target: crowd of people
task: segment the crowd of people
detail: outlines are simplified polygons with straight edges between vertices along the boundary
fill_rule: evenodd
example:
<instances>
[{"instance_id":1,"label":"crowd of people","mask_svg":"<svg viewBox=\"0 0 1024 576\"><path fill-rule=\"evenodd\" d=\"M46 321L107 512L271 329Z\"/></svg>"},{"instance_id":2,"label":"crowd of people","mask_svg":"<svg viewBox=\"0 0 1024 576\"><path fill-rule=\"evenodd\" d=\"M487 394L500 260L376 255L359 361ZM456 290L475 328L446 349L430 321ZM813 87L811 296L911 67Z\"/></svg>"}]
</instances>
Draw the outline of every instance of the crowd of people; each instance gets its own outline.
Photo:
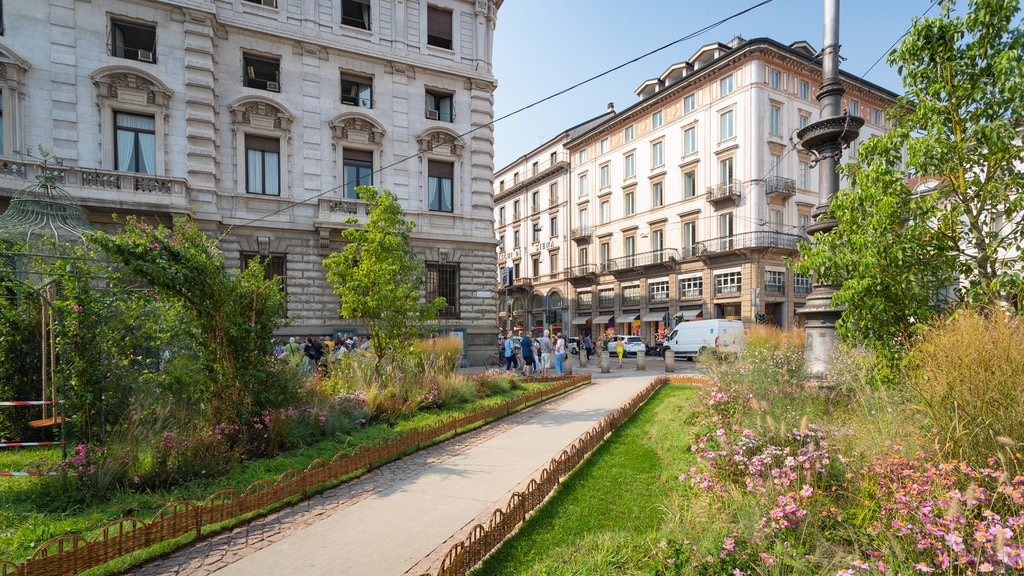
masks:
<instances>
[{"instance_id":1,"label":"crowd of people","mask_svg":"<svg viewBox=\"0 0 1024 576\"><path fill-rule=\"evenodd\" d=\"M303 338L290 337L287 343L282 340L275 340L274 352L275 356L301 367L304 373L310 374L320 367L324 367L331 362L340 360L346 352L358 349L369 349L371 343L366 335L355 337L347 336L338 336L333 339L309 337Z\"/></svg>"},{"instance_id":2,"label":"crowd of people","mask_svg":"<svg viewBox=\"0 0 1024 576\"><path fill-rule=\"evenodd\" d=\"M567 353L566 341L561 332L555 334L554 339L551 338L549 330L544 330L542 336L534 338L528 333L518 340L511 336L501 339L499 349L506 371L516 370L526 376L536 373L543 377L547 377L552 367L557 375L565 373L565 361ZM520 366L520 357L523 366Z\"/></svg>"}]
</instances>

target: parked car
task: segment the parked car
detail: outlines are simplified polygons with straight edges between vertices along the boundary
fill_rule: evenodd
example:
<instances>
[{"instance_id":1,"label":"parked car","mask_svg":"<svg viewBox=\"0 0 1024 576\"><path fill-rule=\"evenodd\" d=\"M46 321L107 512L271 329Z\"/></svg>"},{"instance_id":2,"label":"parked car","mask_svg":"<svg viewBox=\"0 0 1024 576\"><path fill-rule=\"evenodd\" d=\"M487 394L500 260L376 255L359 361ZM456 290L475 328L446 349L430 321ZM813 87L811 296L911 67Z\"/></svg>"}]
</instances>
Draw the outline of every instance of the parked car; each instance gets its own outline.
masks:
<instances>
[{"instance_id":1,"label":"parked car","mask_svg":"<svg viewBox=\"0 0 1024 576\"><path fill-rule=\"evenodd\" d=\"M624 352L625 356L635 355L640 351L646 351L646 346L640 337L638 336L616 335L609 344L609 351L614 354L616 351L616 342L621 340L623 342Z\"/></svg>"},{"instance_id":2,"label":"parked car","mask_svg":"<svg viewBox=\"0 0 1024 576\"><path fill-rule=\"evenodd\" d=\"M566 347L569 353L576 355L579 354L582 347L582 343L579 338L575 337L568 337L566 340Z\"/></svg>"}]
</instances>

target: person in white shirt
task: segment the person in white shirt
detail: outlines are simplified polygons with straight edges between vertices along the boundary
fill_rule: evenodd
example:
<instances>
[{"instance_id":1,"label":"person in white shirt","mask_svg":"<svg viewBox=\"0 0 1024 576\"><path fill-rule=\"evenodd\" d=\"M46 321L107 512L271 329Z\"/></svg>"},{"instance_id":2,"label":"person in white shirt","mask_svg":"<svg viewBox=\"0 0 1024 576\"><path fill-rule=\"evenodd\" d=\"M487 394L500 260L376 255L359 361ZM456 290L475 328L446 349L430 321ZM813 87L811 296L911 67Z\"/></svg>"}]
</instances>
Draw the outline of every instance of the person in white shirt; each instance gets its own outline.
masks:
<instances>
[{"instance_id":1,"label":"person in white shirt","mask_svg":"<svg viewBox=\"0 0 1024 576\"><path fill-rule=\"evenodd\" d=\"M555 356L555 369L557 374L563 374L565 370L566 345L562 333L558 333L556 337L556 342L554 346Z\"/></svg>"}]
</instances>

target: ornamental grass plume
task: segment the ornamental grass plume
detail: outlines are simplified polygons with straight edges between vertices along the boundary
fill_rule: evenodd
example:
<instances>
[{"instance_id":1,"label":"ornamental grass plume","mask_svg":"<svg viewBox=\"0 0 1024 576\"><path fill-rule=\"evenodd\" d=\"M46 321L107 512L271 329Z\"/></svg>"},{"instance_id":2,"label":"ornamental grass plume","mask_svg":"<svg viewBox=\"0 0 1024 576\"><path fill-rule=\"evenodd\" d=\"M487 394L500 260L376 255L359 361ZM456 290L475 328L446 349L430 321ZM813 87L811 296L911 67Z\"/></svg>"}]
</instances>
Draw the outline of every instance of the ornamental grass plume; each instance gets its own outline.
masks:
<instances>
[{"instance_id":1,"label":"ornamental grass plume","mask_svg":"<svg viewBox=\"0 0 1024 576\"><path fill-rule=\"evenodd\" d=\"M1014 474L1024 473L1020 457L1024 443L1024 388L1021 384L1021 376L1024 372L1024 325L1019 318L998 314L984 315L969 311L957 314L929 329L911 351L907 360L909 384L916 396L916 403L934 431L938 450L945 456L967 462L976 467L984 467L990 459L1001 454L1011 456L1005 463L1016 468L1008 471Z\"/></svg>"}]
</instances>

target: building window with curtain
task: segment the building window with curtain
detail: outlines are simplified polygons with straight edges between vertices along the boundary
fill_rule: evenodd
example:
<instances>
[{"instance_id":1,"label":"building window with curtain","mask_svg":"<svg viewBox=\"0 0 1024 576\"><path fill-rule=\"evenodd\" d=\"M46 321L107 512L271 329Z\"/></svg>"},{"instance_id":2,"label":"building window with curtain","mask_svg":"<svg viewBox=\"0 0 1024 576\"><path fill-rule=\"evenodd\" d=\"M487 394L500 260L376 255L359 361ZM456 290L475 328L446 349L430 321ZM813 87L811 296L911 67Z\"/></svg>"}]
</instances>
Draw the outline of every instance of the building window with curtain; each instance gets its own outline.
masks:
<instances>
[{"instance_id":1,"label":"building window with curtain","mask_svg":"<svg viewBox=\"0 0 1024 576\"><path fill-rule=\"evenodd\" d=\"M442 318L460 318L459 264L447 264L427 263L427 284L426 288L427 300L431 301L438 297L444 298L446 302L437 315Z\"/></svg>"},{"instance_id":2,"label":"building window with curtain","mask_svg":"<svg viewBox=\"0 0 1024 576\"><path fill-rule=\"evenodd\" d=\"M683 223L683 257L691 257L696 256L696 248L697 244L696 231L696 221L691 221Z\"/></svg>"},{"instance_id":3,"label":"building window with curtain","mask_svg":"<svg viewBox=\"0 0 1024 576\"><path fill-rule=\"evenodd\" d=\"M427 45L452 50L452 39L453 35L452 30L452 11L432 6L428 6L427 11Z\"/></svg>"},{"instance_id":4,"label":"building window with curtain","mask_svg":"<svg viewBox=\"0 0 1024 576\"><path fill-rule=\"evenodd\" d=\"M371 30L370 9L369 0L342 0L342 15L341 24L365 30Z\"/></svg>"},{"instance_id":5,"label":"building window with curtain","mask_svg":"<svg viewBox=\"0 0 1024 576\"><path fill-rule=\"evenodd\" d=\"M115 112L115 127L116 153L115 170L150 174L155 174L156 160L156 142L154 117L120 112Z\"/></svg>"},{"instance_id":6,"label":"building window with curtain","mask_svg":"<svg viewBox=\"0 0 1024 576\"><path fill-rule=\"evenodd\" d=\"M688 155L696 153L697 149L696 131L696 127L692 126L684 130L683 137L684 135L684 150L683 148L684 155Z\"/></svg>"},{"instance_id":7,"label":"building window with curtain","mask_svg":"<svg viewBox=\"0 0 1024 576\"><path fill-rule=\"evenodd\" d=\"M656 208L662 206L664 202L663 182L656 182L652 184L652 207Z\"/></svg>"},{"instance_id":8,"label":"building window with curtain","mask_svg":"<svg viewBox=\"0 0 1024 576\"><path fill-rule=\"evenodd\" d=\"M766 270L765 275L765 293L771 295L785 295L785 271Z\"/></svg>"},{"instance_id":9,"label":"building window with curtain","mask_svg":"<svg viewBox=\"0 0 1024 576\"><path fill-rule=\"evenodd\" d=\"M641 300L641 294L640 285L636 285L624 286L622 289L622 305L625 306L639 305Z\"/></svg>"},{"instance_id":10,"label":"building window with curtain","mask_svg":"<svg viewBox=\"0 0 1024 576\"><path fill-rule=\"evenodd\" d=\"M714 276L715 286L715 295L726 295L741 294L742 276L740 272L730 272L728 273L717 274Z\"/></svg>"},{"instance_id":11,"label":"building window with curtain","mask_svg":"<svg viewBox=\"0 0 1024 576\"><path fill-rule=\"evenodd\" d=\"M275 138L268 138L249 135L245 135L246 157L246 192L253 194L280 196L280 140Z\"/></svg>"},{"instance_id":12,"label":"building window with curtain","mask_svg":"<svg viewBox=\"0 0 1024 576\"><path fill-rule=\"evenodd\" d=\"M683 195L684 199L693 198L696 193L696 172L691 170L683 174Z\"/></svg>"},{"instance_id":13,"label":"building window with curtain","mask_svg":"<svg viewBox=\"0 0 1024 576\"><path fill-rule=\"evenodd\" d=\"M649 292L649 298L651 302L660 301L667 301L669 298L669 281L650 282L648 286Z\"/></svg>"},{"instance_id":14,"label":"building window with curtain","mask_svg":"<svg viewBox=\"0 0 1024 576\"><path fill-rule=\"evenodd\" d=\"M428 198L429 210L443 212L452 213L454 196L453 188L454 176L454 163L431 160L428 163Z\"/></svg>"},{"instance_id":15,"label":"building window with curtain","mask_svg":"<svg viewBox=\"0 0 1024 576\"><path fill-rule=\"evenodd\" d=\"M664 141L653 142L651 146L651 168L658 168L664 165Z\"/></svg>"},{"instance_id":16,"label":"building window with curtain","mask_svg":"<svg viewBox=\"0 0 1024 576\"><path fill-rule=\"evenodd\" d=\"M680 298L697 298L703 296L703 277L699 275L680 278L678 284Z\"/></svg>"},{"instance_id":17,"label":"building window with curtain","mask_svg":"<svg viewBox=\"0 0 1024 576\"><path fill-rule=\"evenodd\" d=\"M686 114L695 111L695 94L690 94L685 96L683 102L683 113Z\"/></svg>"},{"instance_id":18,"label":"building window with curtain","mask_svg":"<svg viewBox=\"0 0 1024 576\"><path fill-rule=\"evenodd\" d=\"M733 118L733 111L729 110L720 115L720 141L735 137Z\"/></svg>"},{"instance_id":19,"label":"building window with curtain","mask_svg":"<svg viewBox=\"0 0 1024 576\"><path fill-rule=\"evenodd\" d=\"M656 229L651 231L651 247L654 254L654 262L662 262L662 252L664 249L664 230L660 229Z\"/></svg>"},{"instance_id":20,"label":"building window with curtain","mask_svg":"<svg viewBox=\"0 0 1024 576\"><path fill-rule=\"evenodd\" d=\"M373 186L373 153L368 151L344 149L343 155L344 198L356 199L359 197L356 191L357 186Z\"/></svg>"}]
</instances>

